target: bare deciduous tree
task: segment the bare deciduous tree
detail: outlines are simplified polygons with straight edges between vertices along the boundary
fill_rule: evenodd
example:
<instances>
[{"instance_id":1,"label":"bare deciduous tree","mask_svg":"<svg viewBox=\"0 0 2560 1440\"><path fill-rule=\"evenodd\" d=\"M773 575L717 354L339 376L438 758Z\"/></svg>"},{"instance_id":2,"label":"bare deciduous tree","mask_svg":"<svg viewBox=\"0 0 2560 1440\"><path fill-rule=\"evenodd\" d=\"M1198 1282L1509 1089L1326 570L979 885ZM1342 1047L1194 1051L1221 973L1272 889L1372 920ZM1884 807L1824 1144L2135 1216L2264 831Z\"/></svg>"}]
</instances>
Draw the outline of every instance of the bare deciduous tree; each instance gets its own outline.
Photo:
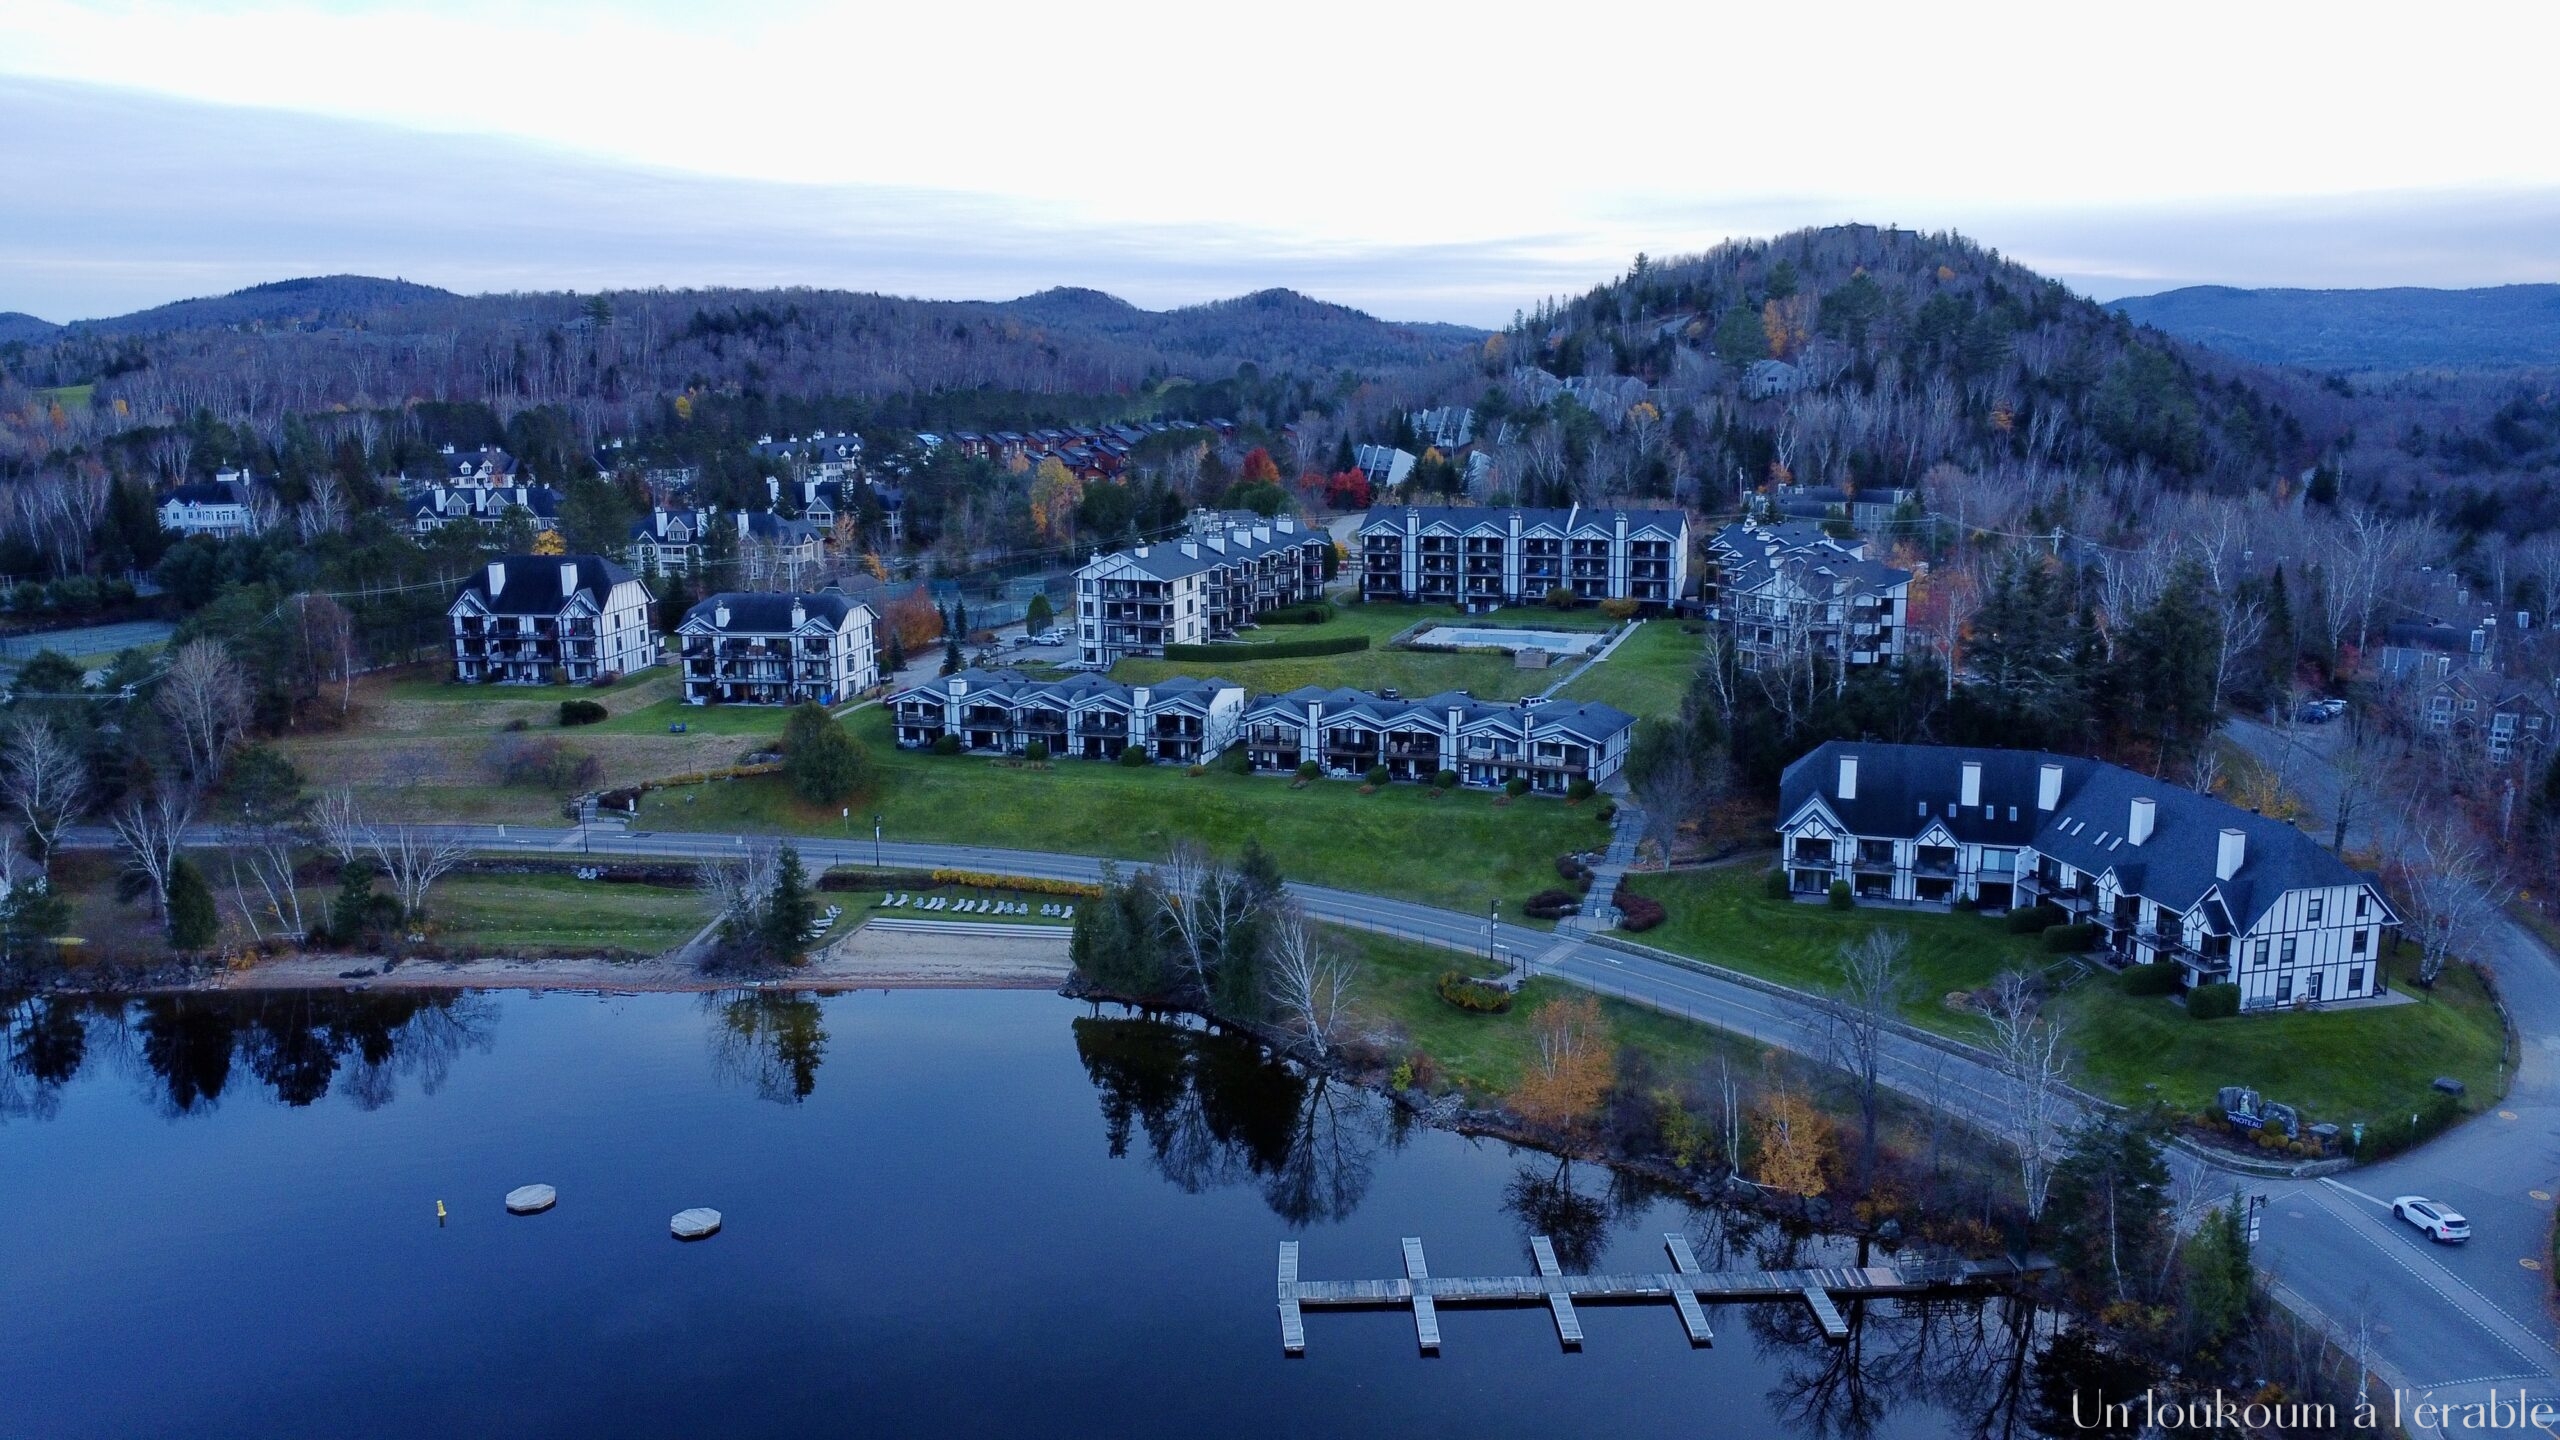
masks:
<instances>
[{"instance_id":1,"label":"bare deciduous tree","mask_svg":"<svg viewBox=\"0 0 2560 1440\"><path fill-rule=\"evenodd\" d=\"M1269 997L1283 1024L1299 1032L1319 1058L1329 1054L1347 1020L1356 969L1350 958L1320 943L1300 906L1283 902L1269 918Z\"/></svg>"},{"instance_id":2,"label":"bare deciduous tree","mask_svg":"<svg viewBox=\"0 0 2560 1440\"><path fill-rule=\"evenodd\" d=\"M1993 1049L2003 1080L2003 1128L2018 1156L2023 1197L2031 1221L2040 1218L2050 1192L2053 1168L2060 1146L2059 1127L2065 1118L2067 1065L2066 1028L2058 1017L2045 1017L2031 976L2011 971L1996 980L1992 1005Z\"/></svg>"},{"instance_id":3,"label":"bare deciduous tree","mask_svg":"<svg viewBox=\"0 0 2560 1440\"><path fill-rule=\"evenodd\" d=\"M169 894L185 833L194 816L195 795L180 786L157 784L130 795L110 819L129 867L142 878L154 898L156 914L164 925L169 919Z\"/></svg>"},{"instance_id":4,"label":"bare deciduous tree","mask_svg":"<svg viewBox=\"0 0 2560 1440\"><path fill-rule=\"evenodd\" d=\"M413 919L422 913L424 902L433 884L467 857L468 845L452 836L401 823L386 830L367 828L367 844L392 884L404 918Z\"/></svg>"},{"instance_id":5,"label":"bare deciduous tree","mask_svg":"<svg viewBox=\"0 0 2560 1440\"><path fill-rule=\"evenodd\" d=\"M1829 1058L1852 1076L1861 1122L1861 1185L1871 1182L1876 1154L1884 1048L1908 987L1908 943L1902 932L1879 927L1840 948L1842 983L1824 1005L1825 1045Z\"/></svg>"},{"instance_id":6,"label":"bare deciduous tree","mask_svg":"<svg viewBox=\"0 0 2560 1440\"><path fill-rule=\"evenodd\" d=\"M246 674L219 640L199 639L178 647L158 685L154 703L179 738L188 775L199 788L211 787L218 775L224 755L244 730L250 715L250 694Z\"/></svg>"},{"instance_id":7,"label":"bare deciduous tree","mask_svg":"<svg viewBox=\"0 0 2560 1440\"><path fill-rule=\"evenodd\" d=\"M2451 819L2420 829L2403 872L2411 911L2407 926L2421 946L2419 978L2421 985L2434 985L2451 957L2477 948L2486 938L2487 926L2504 902L2504 890L2487 849Z\"/></svg>"},{"instance_id":8,"label":"bare deciduous tree","mask_svg":"<svg viewBox=\"0 0 2560 1440\"><path fill-rule=\"evenodd\" d=\"M1182 962L1202 994L1211 993L1212 974L1224 953L1228 938L1253 920L1260 901L1243 875L1197 842L1179 841L1156 870L1160 911L1178 938Z\"/></svg>"},{"instance_id":9,"label":"bare deciduous tree","mask_svg":"<svg viewBox=\"0 0 2560 1440\"><path fill-rule=\"evenodd\" d=\"M24 822L45 873L49 876L51 856L61 833L86 803L87 771L78 753L47 718L26 714L10 724L5 742L0 742L0 792Z\"/></svg>"},{"instance_id":10,"label":"bare deciduous tree","mask_svg":"<svg viewBox=\"0 0 2560 1440\"><path fill-rule=\"evenodd\" d=\"M321 845L342 866L355 860L365 850L364 821L351 790L338 788L323 792L313 807L313 824Z\"/></svg>"}]
</instances>

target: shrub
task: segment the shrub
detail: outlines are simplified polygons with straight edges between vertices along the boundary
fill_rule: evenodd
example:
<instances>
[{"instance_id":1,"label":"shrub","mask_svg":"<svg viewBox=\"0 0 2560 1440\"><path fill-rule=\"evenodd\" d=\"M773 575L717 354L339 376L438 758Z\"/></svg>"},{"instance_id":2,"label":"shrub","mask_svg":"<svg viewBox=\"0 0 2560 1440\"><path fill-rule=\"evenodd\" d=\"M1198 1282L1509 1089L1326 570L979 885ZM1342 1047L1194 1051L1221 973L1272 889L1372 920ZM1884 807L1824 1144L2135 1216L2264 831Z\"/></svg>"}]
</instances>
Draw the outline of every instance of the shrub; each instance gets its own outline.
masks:
<instances>
[{"instance_id":1,"label":"shrub","mask_svg":"<svg viewBox=\"0 0 2560 1440\"><path fill-rule=\"evenodd\" d=\"M1383 788L1391 782L1391 773L1386 765L1380 764L1372 767L1366 772L1365 781L1370 786Z\"/></svg>"},{"instance_id":2,"label":"shrub","mask_svg":"<svg viewBox=\"0 0 2560 1440\"><path fill-rule=\"evenodd\" d=\"M1460 776L1455 770L1443 769L1435 774L1432 781L1434 787L1444 791L1454 789L1460 782Z\"/></svg>"},{"instance_id":3,"label":"shrub","mask_svg":"<svg viewBox=\"0 0 2560 1440\"><path fill-rule=\"evenodd\" d=\"M1635 892L1621 882L1615 896L1615 904L1621 915L1620 929L1630 932L1647 931L1663 923L1667 918L1667 911L1661 902Z\"/></svg>"},{"instance_id":4,"label":"shrub","mask_svg":"<svg viewBox=\"0 0 2560 1440\"><path fill-rule=\"evenodd\" d=\"M1187 766L1186 775L1190 778L1199 778L1207 774L1207 766L1195 763Z\"/></svg>"},{"instance_id":5,"label":"shrub","mask_svg":"<svg viewBox=\"0 0 2560 1440\"><path fill-rule=\"evenodd\" d=\"M573 749L557 738L518 739L503 736L492 745L486 759L500 783L563 792L591 788L601 776L601 762L595 757Z\"/></svg>"},{"instance_id":6,"label":"shrub","mask_svg":"<svg viewBox=\"0 0 2560 1440\"><path fill-rule=\"evenodd\" d=\"M2177 965L2165 962L2130 965L2119 978L2119 987L2122 993L2131 996L2165 996L2175 993L2179 986L2180 974Z\"/></svg>"},{"instance_id":7,"label":"shrub","mask_svg":"<svg viewBox=\"0 0 2560 1440\"><path fill-rule=\"evenodd\" d=\"M1347 635L1287 641L1252 643L1170 644L1163 647L1163 657L1169 660L1216 662L1242 662L1335 655L1365 651L1370 647L1370 638L1364 635Z\"/></svg>"},{"instance_id":8,"label":"shrub","mask_svg":"<svg viewBox=\"0 0 2560 1440\"><path fill-rule=\"evenodd\" d=\"M1319 762L1307 759L1299 764L1296 771L1297 777L1302 780L1316 780L1322 777L1322 768Z\"/></svg>"},{"instance_id":9,"label":"shrub","mask_svg":"<svg viewBox=\"0 0 2560 1440\"><path fill-rule=\"evenodd\" d=\"M1575 855L1567 854L1558 857L1554 863L1559 877L1567 881L1577 881L1585 879L1588 873L1588 866Z\"/></svg>"},{"instance_id":10,"label":"shrub","mask_svg":"<svg viewBox=\"0 0 2560 1440\"><path fill-rule=\"evenodd\" d=\"M1328 603L1317 601L1276 608L1259 616L1259 623L1297 625L1313 625L1327 622L1336 617L1334 607Z\"/></svg>"},{"instance_id":11,"label":"shrub","mask_svg":"<svg viewBox=\"0 0 2560 1440\"><path fill-rule=\"evenodd\" d=\"M1051 757L1048 746L1044 740L1034 739L1026 744L1023 754L1024 761L1034 764L1047 763Z\"/></svg>"},{"instance_id":12,"label":"shrub","mask_svg":"<svg viewBox=\"0 0 2560 1440\"><path fill-rule=\"evenodd\" d=\"M623 676L618 670L605 669L599 671L589 682L592 688L603 689L611 689Z\"/></svg>"},{"instance_id":13,"label":"shrub","mask_svg":"<svg viewBox=\"0 0 2560 1440\"><path fill-rule=\"evenodd\" d=\"M1127 768L1142 768L1150 765L1152 761L1143 745L1133 743L1125 747L1120 753L1117 763Z\"/></svg>"},{"instance_id":14,"label":"shrub","mask_svg":"<svg viewBox=\"0 0 2560 1440\"><path fill-rule=\"evenodd\" d=\"M1532 787L1526 778L1515 777L1505 782L1504 789L1506 794L1514 798L1519 798L1527 795Z\"/></svg>"},{"instance_id":15,"label":"shrub","mask_svg":"<svg viewBox=\"0 0 2560 1440\"><path fill-rule=\"evenodd\" d=\"M1224 752L1219 761L1228 772L1241 776L1251 774L1253 769L1251 753L1241 745L1237 745Z\"/></svg>"},{"instance_id":16,"label":"shrub","mask_svg":"<svg viewBox=\"0 0 2560 1440\"><path fill-rule=\"evenodd\" d=\"M1569 586L1558 585L1550 588L1545 594L1545 603L1558 610L1573 608L1576 602L1575 594Z\"/></svg>"},{"instance_id":17,"label":"shrub","mask_svg":"<svg viewBox=\"0 0 2560 1440\"><path fill-rule=\"evenodd\" d=\"M2060 954L2079 954L2091 949L2098 939L2099 927L2091 922L2051 926L2041 933L2041 942L2046 952Z\"/></svg>"},{"instance_id":18,"label":"shrub","mask_svg":"<svg viewBox=\"0 0 2560 1440\"><path fill-rule=\"evenodd\" d=\"M502 727L503 731L510 733L520 733L530 729L529 722L522 717L510 718Z\"/></svg>"},{"instance_id":19,"label":"shrub","mask_svg":"<svg viewBox=\"0 0 2560 1440\"><path fill-rule=\"evenodd\" d=\"M1554 920L1575 913L1579 910L1580 898L1576 892L1560 889L1548 889L1531 896L1524 906L1524 912L1533 918Z\"/></svg>"},{"instance_id":20,"label":"shrub","mask_svg":"<svg viewBox=\"0 0 2560 1440\"><path fill-rule=\"evenodd\" d=\"M1104 887L1094 883L939 868L930 872L931 884L1087 898L1101 898L1105 893ZM858 888L878 889L883 882L874 878Z\"/></svg>"},{"instance_id":21,"label":"shrub","mask_svg":"<svg viewBox=\"0 0 2560 1440\"><path fill-rule=\"evenodd\" d=\"M608 712L601 703L589 700L573 699L559 702L559 724L565 728L601 722L608 718Z\"/></svg>"},{"instance_id":22,"label":"shrub","mask_svg":"<svg viewBox=\"0 0 2560 1440\"><path fill-rule=\"evenodd\" d=\"M1633 617L1640 607L1640 602L1633 599L1613 598L1601 602L1600 607L1603 614L1614 620L1624 621Z\"/></svg>"},{"instance_id":23,"label":"shrub","mask_svg":"<svg viewBox=\"0 0 2560 1440\"><path fill-rule=\"evenodd\" d=\"M1603 824L1607 824L1613 821L1617 812L1617 802L1613 799L1604 801L1595 813L1595 818Z\"/></svg>"},{"instance_id":24,"label":"shrub","mask_svg":"<svg viewBox=\"0 0 2560 1440\"><path fill-rule=\"evenodd\" d=\"M1513 995L1501 987L1465 976L1454 969L1440 974L1435 989L1445 1002L1465 1012L1479 1014L1497 1014L1507 1012L1511 1007Z\"/></svg>"},{"instance_id":25,"label":"shrub","mask_svg":"<svg viewBox=\"0 0 2560 1440\"><path fill-rule=\"evenodd\" d=\"M1773 867L1765 873L1763 883L1764 895L1769 899L1782 901L1790 898L1791 892L1788 874L1783 868Z\"/></svg>"},{"instance_id":26,"label":"shrub","mask_svg":"<svg viewBox=\"0 0 2560 1440\"><path fill-rule=\"evenodd\" d=\"M1587 777L1575 777L1568 785L1566 794L1569 801L1579 802L1587 799L1597 791L1597 785Z\"/></svg>"},{"instance_id":27,"label":"shrub","mask_svg":"<svg viewBox=\"0 0 2560 1440\"><path fill-rule=\"evenodd\" d=\"M2237 1015L2240 1007L2240 991L2235 983L2217 982L2198 986L2188 994L2187 1007L2190 1017L2199 1020L2229 1018Z\"/></svg>"},{"instance_id":28,"label":"shrub","mask_svg":"<svg viewBox=\"0 0 2560 1440\"><path fill-rule=\"evenodd\" d=\"M1829 885L1827 898L1829 907L1835 910L1846 910L1854 908L1854 895L1848 882L1836 880Z\"/></svg>"},{"instance_id":29,"label":"shrub","mask_svg":"<svg viewBox=\"0 0 2560 1440\"><path fill-rule=\"evenodd\" d=\"M2039 934L2045 930L2064 923L2068 917L2059 906L2047 902L2011 911L2007 919L2007 928L2011 934Z\"/></svg>"},{"instance_id":30,"label":"shrub","mask_svg":"<svg viewBox=\"0 0 2560 1440\"><path fill-rule=\"evenodd\" d=\"M934 754L942 756L956 756L962 753L963 746L960 737L955 734L946 733L932 742L931 749Z\"/></svg>"}]
</instances>

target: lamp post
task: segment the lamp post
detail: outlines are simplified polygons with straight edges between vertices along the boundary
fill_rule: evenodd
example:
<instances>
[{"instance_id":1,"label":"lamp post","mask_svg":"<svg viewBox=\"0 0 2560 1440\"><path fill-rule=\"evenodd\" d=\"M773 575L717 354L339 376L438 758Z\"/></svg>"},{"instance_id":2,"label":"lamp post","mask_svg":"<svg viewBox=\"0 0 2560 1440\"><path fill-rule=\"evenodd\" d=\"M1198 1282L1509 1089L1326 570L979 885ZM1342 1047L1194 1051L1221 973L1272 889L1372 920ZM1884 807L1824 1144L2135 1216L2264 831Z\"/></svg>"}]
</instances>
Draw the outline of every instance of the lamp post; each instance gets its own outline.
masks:
<instances>
[{"instance_id":1,"label":"lamp post","mask_svg":"<svg viewBox=\"0 0 2560 1440\"><path fill-rule=\"evenodd\" d=\"M875 813L873 819L875 835L875 869L882 868L881 849L882 817Z\"/></svg>"},{"instance_id":2,"label":"lamp post","mask_svg":"<svg viewBox=\"0 0 2560 1440\"><path fill-rule=\"evenodd\" d=\"M1496 935L1498 930L1499 902L1498 898L1490 902L1489 911L1488 940L1488 963L1497 963Z\"/></svg>"}]
</instances>

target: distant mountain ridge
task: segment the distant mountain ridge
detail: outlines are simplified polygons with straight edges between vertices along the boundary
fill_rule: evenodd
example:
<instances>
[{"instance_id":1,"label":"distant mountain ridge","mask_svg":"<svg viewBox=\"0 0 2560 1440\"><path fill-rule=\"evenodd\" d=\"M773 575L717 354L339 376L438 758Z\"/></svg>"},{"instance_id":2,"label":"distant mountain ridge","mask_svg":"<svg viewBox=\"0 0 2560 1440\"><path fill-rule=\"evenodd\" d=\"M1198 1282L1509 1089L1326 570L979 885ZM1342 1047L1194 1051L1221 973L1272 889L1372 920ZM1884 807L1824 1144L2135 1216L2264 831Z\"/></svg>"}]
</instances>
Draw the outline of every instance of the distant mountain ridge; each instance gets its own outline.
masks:
<instances>
[{"instance_id":1,"label":"distant mountain ridge","mask_svg":"<svg viewBox=\"0 0 2560 1440\"><path fill-rule=\"evenodd\" d=\"M2200 286L2114 301L2108 307L2169 334L2254 361L2329 371L2394 371L2424 369L2489 369L2560 365L2560 284L2522 284L2475 289L2252 289Z\"/></svg>"},{"instance_id":2,"label":"distant mountain ridge","mask_svg":"<svg viewBox=\"0 0 2560 1440\"><path fill-rule=\"evenodd\" d=\"M23 312L0 312L0 345L18 342L33 343L50 338L61 328L54 323Z\"/></svg>"},{"instance_id":3,"label":"distant mountain ridge","mask_svg":"<svg viewBox=\"0 0 2560 1440\"><path fill-rule=\"evenodd\" d=\"M134 335L228 327L345 328L377 313L409 305L457 300L455 293L403 280L342 274L267 282L219 296L192 298L124 315L71 322L64 330L95 335Z\"/></svg>"}]
</instances>

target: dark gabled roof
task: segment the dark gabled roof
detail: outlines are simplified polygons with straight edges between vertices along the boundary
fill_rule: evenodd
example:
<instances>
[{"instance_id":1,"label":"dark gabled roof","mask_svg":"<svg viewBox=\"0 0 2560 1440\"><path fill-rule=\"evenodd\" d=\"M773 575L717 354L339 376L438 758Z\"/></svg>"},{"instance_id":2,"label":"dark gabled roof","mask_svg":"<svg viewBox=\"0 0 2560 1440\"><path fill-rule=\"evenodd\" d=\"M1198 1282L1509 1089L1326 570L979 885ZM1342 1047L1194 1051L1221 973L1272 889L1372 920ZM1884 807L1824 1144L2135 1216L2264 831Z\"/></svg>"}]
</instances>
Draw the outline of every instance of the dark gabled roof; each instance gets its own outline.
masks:
<instances>
[{"instance_id":1,"label":"dark gabled roof","mask_svg":"<svg viewBox=\"0 0 2560 1440\"><path fill-rule=\"evenodd\" d=\"M1632 715L1598 702L1548 702L1534 706L1486 701L1457 690L1424 697L1391 700L1363 690L1309 686L1280 694L1259 696L1248 705L1247 719L1265 721L1303 719L1309 704L1321 704L1326 724L1355 722L1379 728L1416 724L1437 728L1445 724L1451 711L1458 711L1461 729L1499 723L1516 729L1533 717L1535 731L1562 730L1601 745L1635 725Z\"/></svg>"},{"instance_id":2,"label":"dark gabled roof","mask_svg":"<svg viewBox=\"0 0 2560 1440\"><path fill-rule=\"evenodd\" d=\"M1831 741L1789 765L1782 778L1780 816L1783 825L1818 799L1854 834L1915 839L1935 823L1964 843L2028 846L2092 875L2115 871L2120 888L2184 913L2214 892L2243 933L2288 889L2364 884L2362 876L2298 828L2110 763L2037 751ZM2243 864L2230 881L2217 880L2221 832L2236 829L2245 837ZM2135 799L2154 802L2153 834L2138 847L2126 838ZM2036 806L2042 768L2050 763L2063 769L2059 803L2049 814ZM1963 764L1969 760L1983 765L1979 806L1959 806ZM1843 801L1838 794L1840 760L1853 755L1857 759L1856 797Z\"/></svg>"},{"instance_id":3,"label":"dark gabled roof","mask_svg":"<svg viewBox=\"0 0 2560 1440\"><path fill-rule=\"evenodd\" d=\"M594 555L509 555L491 561L463 584L456 598L471 596L495 615L557 616L573 594L585 593L601 611L613 587L636 578L625 568L610 559ZM504 585L494 597L489 592L489 571L503 566ZM573 571L570 584L563 585L563 569Z\"/></svg>"},{"instance_id":4,"label":"dark gabled roof","mask_svg":"<svg viewBox=\"0 0 2560 1440\"><path fill-rule=\"evenodd\" d=\"M1685 510L1653 509L1600 505L1567 507L1417 506L1375 508L1364 515L1358 529L1363 533L1374 527L1405 528L1404 515L1413 514L1421 528L1444 523L1462 531L1482 524L1508 531L1511 516L1519 516L1523 531L1543 526L1563 531L1581 529L1595 524L1612 529L1618 516L1624 516L1631 531L1650 524L1677 534L1688 523Z\"/></svg>"},{"instance_id":5,"label":"dark gabled roof","mask_svg":"<svg viewBox=\"0 0 2560 1440\"><path fill-rule=\"evenodd\" d=\"M791 615L795 603L803 609L803 623L810 619L822 620L831 629L840 628L847 615L862 607L839 591L813 592L720 592L689 608L682 623L689 625L699 619L706 626L729 633L784 634L797 628ZM717 619L723 607L729 611L728 623L722 628Z\"/></svg>"},{"instance_id":6,"label":"dark gabled roof","mask_svg":"<svg viewBox=\"0 0 2560 1440\"><path fill-rule=\"evenodd\" d=\"M162 504L179 503L202 505L246 505L251 501L246 487L235 481L215 481L180 486L170 491L163 499Z\"/></svg>"}]
</instances>

